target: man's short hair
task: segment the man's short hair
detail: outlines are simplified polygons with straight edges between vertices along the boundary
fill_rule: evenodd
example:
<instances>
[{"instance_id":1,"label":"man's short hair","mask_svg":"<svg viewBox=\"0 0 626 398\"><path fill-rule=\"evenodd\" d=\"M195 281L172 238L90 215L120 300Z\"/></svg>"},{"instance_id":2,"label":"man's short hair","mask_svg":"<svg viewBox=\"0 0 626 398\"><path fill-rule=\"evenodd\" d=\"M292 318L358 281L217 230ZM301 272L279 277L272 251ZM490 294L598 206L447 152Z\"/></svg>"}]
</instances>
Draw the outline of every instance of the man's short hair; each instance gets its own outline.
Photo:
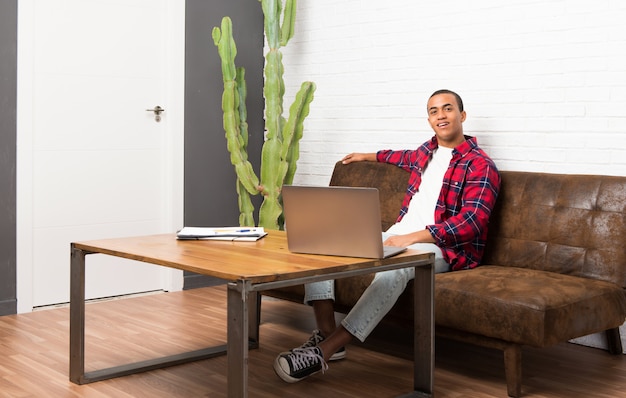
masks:
<instances>
[{"instance_id":1,"label":"man's short hair","mask_svg":"<svg viewBox=\"0 0 626 398\"><path fill-rule=\"evenodd\" d=\"M462 112L464 111L464 107L463 102L461 98L456 92L446 89L442 89L435 91L429 98L429 99L436 95L443 94L449 94L453 95L456 99L458 107L459 107L459 111Z\"/></svg>"}]
</instances>

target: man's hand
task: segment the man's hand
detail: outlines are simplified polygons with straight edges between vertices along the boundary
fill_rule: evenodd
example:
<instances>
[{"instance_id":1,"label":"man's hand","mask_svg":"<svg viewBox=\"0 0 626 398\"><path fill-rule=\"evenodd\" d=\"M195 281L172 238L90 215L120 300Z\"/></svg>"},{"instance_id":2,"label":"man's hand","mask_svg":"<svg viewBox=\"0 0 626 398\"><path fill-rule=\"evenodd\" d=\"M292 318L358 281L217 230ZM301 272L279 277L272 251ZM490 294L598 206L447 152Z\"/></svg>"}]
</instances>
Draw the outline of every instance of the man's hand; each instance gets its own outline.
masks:
<instances>
[{"instance_id":1,"label":"man's hand","mask_svg":"<svg viewBox=\"0 0 626 398\"><path fill-rule=\"evenodd\" d=\"M391 246L406 247L412 244L417 243L435 243L434 239L428 230L421 230L409 234L401 235L397 235L391 236L382 243L387 246Z\"/></svg>"},{"instance_id":2,"label":"man's hand","mask_svg":"<svg viewBox=\"0 0 626 398\"><path fill-rule=\"evenodd\" d=\"M342 159L342 163L344 164L348 164L353 162L364 161L376 161L376 153L352 153L347 155Z\"/></svg>"}]
</instances>

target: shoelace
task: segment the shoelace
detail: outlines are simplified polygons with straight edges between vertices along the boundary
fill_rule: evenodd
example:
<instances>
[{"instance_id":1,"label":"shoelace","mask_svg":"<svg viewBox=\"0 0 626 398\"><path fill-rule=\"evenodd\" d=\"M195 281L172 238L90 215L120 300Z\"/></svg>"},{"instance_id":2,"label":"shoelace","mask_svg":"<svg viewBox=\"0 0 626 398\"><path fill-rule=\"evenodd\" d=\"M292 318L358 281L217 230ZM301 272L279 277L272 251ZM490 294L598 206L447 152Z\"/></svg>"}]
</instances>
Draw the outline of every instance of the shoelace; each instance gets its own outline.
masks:
<instances>
[{"instance_id":1,"label":"shoelace","mask_svg":"<svg viewBox=\"0 0 626 398\"><path fill-rule=\"evenodd\" d=\"M317 351L321 352L321 350L312 348L297 348L292 351L291 357L294 370L297 371L302 369L316 365L317 363L321 363L323 373L328 369L328 365L324 360L323 356L317 353Z\"/></svg>"},{"instance_id":2,"label":"shoelace","mask_svg":"<svg viewBox=\"0 0 626 398\"><path fill-rule=\"evenodd\" d=\"M303 349L311 347L315 347L324 340L319 331L320 330L314 330L313 333L306 342L298 348Z\"/></svg>"}]
</instances>

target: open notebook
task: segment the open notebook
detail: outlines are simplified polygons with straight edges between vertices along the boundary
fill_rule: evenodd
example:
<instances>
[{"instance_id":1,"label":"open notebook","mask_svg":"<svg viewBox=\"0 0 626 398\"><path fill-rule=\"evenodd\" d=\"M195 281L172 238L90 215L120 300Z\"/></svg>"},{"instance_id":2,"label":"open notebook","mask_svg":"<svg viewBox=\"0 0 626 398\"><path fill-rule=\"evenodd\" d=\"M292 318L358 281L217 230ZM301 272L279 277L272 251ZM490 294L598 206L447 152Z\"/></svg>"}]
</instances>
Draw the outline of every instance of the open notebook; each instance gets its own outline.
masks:
<instances>
[{"instance_id":1,"label":"open notebook","mask_svg":"<svg viewBox=\"0 0 626 398\"><path fill-rule=\"evenodd\" d=\"M407 249L403 247L383 246L381 225L380 206L378 190L374 188L363 188L328 186L321 187L303 186L284 186L282 192L288 248L291 252L382 259L399 253Z\"/></svg>"}]
</instances>

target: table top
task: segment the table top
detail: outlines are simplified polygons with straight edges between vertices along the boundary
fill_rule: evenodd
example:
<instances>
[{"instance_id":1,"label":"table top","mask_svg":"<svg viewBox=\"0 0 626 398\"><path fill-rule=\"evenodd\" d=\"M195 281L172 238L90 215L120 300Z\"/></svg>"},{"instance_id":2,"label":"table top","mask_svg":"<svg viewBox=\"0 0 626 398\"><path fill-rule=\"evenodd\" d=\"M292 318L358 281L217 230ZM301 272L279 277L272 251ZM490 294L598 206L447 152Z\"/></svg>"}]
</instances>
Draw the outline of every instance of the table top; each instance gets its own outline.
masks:
<instances>
[{"instance_id":1,"label":"table top","mask_svg":"<svg viewBox=\"0 0 626 398\"><path fill-rule=\"evenodd\" d=\"M72 243L72 247L90 253L100 253L179 269L231 281L247 280L253 283L264 283L374 267L429 259L434 254L410 249L400 254L383 260L348 257L312 255L293 253L288 250L286 235L284 231L269 231L268 235L255 242L203 240L177 240L175 234L151 235L97 240Z\"/></svg>"}]
</instances>

